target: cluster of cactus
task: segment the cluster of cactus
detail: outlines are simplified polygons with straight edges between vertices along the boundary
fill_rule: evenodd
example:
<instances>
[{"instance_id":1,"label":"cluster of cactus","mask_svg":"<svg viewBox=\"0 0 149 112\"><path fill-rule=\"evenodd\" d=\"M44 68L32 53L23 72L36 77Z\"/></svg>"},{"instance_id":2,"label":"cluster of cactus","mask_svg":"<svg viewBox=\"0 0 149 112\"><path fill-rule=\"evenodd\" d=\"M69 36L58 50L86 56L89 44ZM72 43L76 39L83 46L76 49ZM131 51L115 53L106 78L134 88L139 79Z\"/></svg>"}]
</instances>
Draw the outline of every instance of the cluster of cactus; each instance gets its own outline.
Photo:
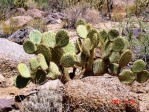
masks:
<instances>
[{"instance_id":1,"label":"cluster of cactus","mask_svg":"<svg viewBox=\"0 0 149 112\"><path fill-rule=\"evenodd\" d=\"M15 79L15 83L16 87L21 88L26 87L26 86L30 81L34 82L32 83L41 84L45 82L46 80L51 79L56 79L61 76L61 74L64 70L64 73L67 73L67 67L73 66L75 62L74 60L76 59L74 58L75 52L75 46L69 41L69 37L68 33L64 30L61 30L56 33L56 34L49 31L42 34L42 33L37 30L33 30L29 35L29 39L26 40L23 44L24 51L29 54L35 54L35 57L31 58L29 61L29 66L23 63L20 63L17 68L20 74Z\"/></svg>"},{"instance_id":2,"label":"cluster of cactus","mask_svg":"<svg viewBox=\"0 0 149 112\"><path fill-rule=\"evenodd\" d=\"M98 31L91 25L82 20L76 23L76 30L78 37L75 43L72 43L68 34L65 30L59 30L56 34L49 31L42 34L37 30L33 30L29 35L29 39L24 42L23 47L26 53L31 54L36 54L36 57L31 58L29 62L30 66L29 67L21 62L18 66L18 70L20 74L15 79L15 83L16 87L21 88L25 87L30 81L37 84L43 84L46 80L50 79L54 79L61 78L62 82L66 82L70 80L75 77L75 78L79 77L79 78L89 76L91 75L96 76L103 75L107 73L118 77L120 81L126 84L132 84L135 80L141 83L146 82L149 78L149 71L145 70L146 66L145 62L142 60L136 60L133 64L132 69L127 69L125 68L132 59L133 58L133 54L129 47L129 43L125 37L121 37L116 29L112 29L108 32L104 30L102 31ZM73 75L68 71L71 66L73 69ZM80 69L80 74L75 74L76 69Z\"/></svg>"},{"instance_id":3,"label":"cluster of cactus","mask_svg":"<svg viewBox=\"0 0 149 112\"><path fill-rule=\"evenodd\" d=\"M149 78L149 73L146 69L145 71L146 66L145 62L142 60L137 60L135 61L130 69L126 69L126 67L133 58L133 54L131 50L129 48L129 43L126 37L121 37L116 29L112 29L108 32L104 30L102 31L98 31L90 25L88 23L84 24L81 24L77 26L77 33L79 37L76 42L76 45L78 49L77 56L77 61L78 66L82 66L85 68L83 76L96 75L102 75L106 73L108 73L112 75L117 76L122 83L129 84L127 85L132 84L135 80L141 83L142 83L146 82ZM98 56L95 55L98 54Z\"/></svg>"}]
</instances>

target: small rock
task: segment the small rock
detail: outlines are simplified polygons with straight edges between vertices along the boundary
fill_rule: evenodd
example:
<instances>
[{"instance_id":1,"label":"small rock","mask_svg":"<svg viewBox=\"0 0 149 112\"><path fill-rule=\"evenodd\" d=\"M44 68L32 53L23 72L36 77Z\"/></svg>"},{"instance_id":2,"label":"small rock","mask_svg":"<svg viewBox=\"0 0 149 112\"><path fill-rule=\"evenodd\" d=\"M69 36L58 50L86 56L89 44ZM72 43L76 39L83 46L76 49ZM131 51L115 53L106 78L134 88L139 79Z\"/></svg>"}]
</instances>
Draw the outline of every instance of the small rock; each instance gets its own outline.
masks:
<instances>
[{"instance_id":1,"label":"small rock","mask_svg":"<svg viewBox=\"0 0 149 112\"><path fill-rule=\"evenodd\" d=\"M63 84L58 80L52 80L54 81L49 81L43 85L39 87L40 89L38 93L30 96L29 97L28 99L23 101L22 103L25 108L24 109L25 112L29 111L40 112L38 111L47 112L62 112L62 108L63 92Z\"/></svg>"},{"instance_id":2,"label":"small rock","mask_svg":"<svg viewBox=\"0 0 149 112\"><path fill-rule=\"evenodd\" d=\"M27 27L20 29L15 32L10 36L8 38L9 40L15 42L19 44L22 44L26 38L27 39L29 37L29 33L33 30L35 30L31 27Z\"/></svg>"},{"instance_id":3,"label":"small rock","mask_svg":"<svg viewBox=\"0 0 149 112\"><path fill-rule=\"evenodd\" d=\"M27 15L33 17L33 18L38 19L40 18L41 20L43 18L44 12L40 10L36 9L30 9L29 11L28 9L25 15Z\"/></svg>"},{"instance_id":4,"label":"small rock","mask_svg":"<svg viewBox=\"0 0 149 112\"><path fill-rule=\"evenodd\" d=\"M40 89L44 89L42 90L47 89L54 89L55 90L60 87L63 87L63 85L61 81L57 79L58 80L50 80L43 85L40 86Z\"/></svg>"}]
</instances>

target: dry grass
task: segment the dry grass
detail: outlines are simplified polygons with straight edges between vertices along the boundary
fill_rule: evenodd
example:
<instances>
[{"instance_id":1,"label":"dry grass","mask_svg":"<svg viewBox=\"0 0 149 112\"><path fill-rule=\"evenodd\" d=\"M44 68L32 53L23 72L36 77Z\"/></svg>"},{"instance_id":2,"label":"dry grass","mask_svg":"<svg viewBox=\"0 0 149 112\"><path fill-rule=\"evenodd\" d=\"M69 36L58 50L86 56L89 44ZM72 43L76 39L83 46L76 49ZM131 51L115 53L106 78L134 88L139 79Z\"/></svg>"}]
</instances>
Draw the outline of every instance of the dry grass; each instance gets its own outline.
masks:
<instances>
[{"instance_id":1,"label":"dry grass","mask_svg":"<svg viewBox=\"0 0 149 112\"><path fill-rule=\"evenodd\" d=\"M90 5L86 3L87 4L79 4L75 6L70 7L63 11L67 16L68 18L68 27L73 27L75 26L75 22L80 19L84 19L88 22L94 24L99 22L100 18L98 10L96 10L90 7Z\"/></svg>"}]
</instances>

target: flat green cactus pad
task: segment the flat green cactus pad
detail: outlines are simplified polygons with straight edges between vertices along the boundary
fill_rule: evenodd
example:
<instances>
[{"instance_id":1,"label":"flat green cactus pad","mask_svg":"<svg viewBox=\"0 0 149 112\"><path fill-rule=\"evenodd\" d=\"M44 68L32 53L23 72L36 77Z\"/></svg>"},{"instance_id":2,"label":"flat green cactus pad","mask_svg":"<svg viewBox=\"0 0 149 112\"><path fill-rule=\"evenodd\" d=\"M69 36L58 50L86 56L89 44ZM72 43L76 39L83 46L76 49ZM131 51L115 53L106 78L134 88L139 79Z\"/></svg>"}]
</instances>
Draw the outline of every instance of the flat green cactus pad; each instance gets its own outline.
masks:
<instances>
[{"instance_id":1,"label":"flat green cactus pad","mask_svg":"<svg viewBox=\"0 0 149 112\"><path fill-rule=\"evenodd\" d=\"M129 40L124 39L125 47L124 45L123 51L127 50L130 46L129 42L127 41Z\"/></svg>"},{"instance_id":2,"label":"flat green cactus pad","mask_svg":"<svg viewBox=\"0 0 149 112\"><path fill-rule=\"evenodd\" d=\"M99 34L99 38L101 43L102 43L103 45L104 41L105 43L108 37L108 33L104 30L102 31L100 31Z\"/></svg>"},{"instance_id":3,"label":"flat green cactus pad","mask_svg":"<svg viewBox=\"0 0 149 112\"><path fill-rule=\"evenodd\" d=\"M109 68L112 75L117 75L119 66L117 63L113 63L111 64L110 64Z\"/></svg>"},{"instance_id":4,"label":"flat green cactus pad","mask_svg":"<svg viewBox=\"0 0 149 112\"><path fill-rule=\"evenodd\" d=\"M82 51L85 55L89 57L90 55L90 51L92 48L92 44L90 39L89 38L85 38L87 39L84 39L82 46Z\"/></svg>"},{"instance_id":5,"label":"flat green cactus pad","mask_svg":"<svg viewBox=\"0 0 149 112\"><path fill-rule=\"evenodd\" d=\"M121 55L119 63L119 66L122 68L126 66L132 59L133 58L133 54L131 50L125 50Z\"/></svg>"},{"instance_id":6,"label":"flat green cactus pad","mask_svg":"<svg viewBox=\"0 0 149 112\"><path fill-rule=\"evenodd\" d=\"M118 52L112 52L112 53L109 58L111 63L118 63L120 59L120 53Z\"/></svg>"},{"instance_id":7,"label":"flat green cactus pad","mask_svg":"<svg viewBox=\"0 0 149 112\"><path fill-rule=\"evenodd\" d=\"M95 29L91 29L88 34L87 37L90 38L93 48L97 47L97 46L99 42L99 37L98 33Z\"/></svg>"},{"instance_id":8,"label":"flat green cactus pad","mask_svg":"<svg viewBox=\"0 0 149 112\"><path fill-rule=\"evenodd\" d=\"M140 83L144 83L149 80L149 72L146 70L141 71L143 72L137 73L137 76L136 81Z\"/></svg>"},{"instance_id":9,"label":"flat green cactus pad","mask_svg":"<svg viewBox=\"0 0 149 112\"><path fill-rule=\"evenodd\" d=\"M132 84L135 80L136 79L136 75L130 70L123 70L119 75L119 80L123 83L128 85Z\"/></svg>"},{"instance_id":10,"label":"flat green cactus pad","mask_svg":"<svg viewBox=\"0 0 149 112\"><path fill-rule=\"evenodd\" d=\"M81 19L76 22L76 26L81 25L86 25L87 24L85 20L83 19Z\"/></svg>"},{"instance_id":11,"label":"flat green cactus pad","mask_svg":"<svg viewBox=\"0 0 149 112\"><path fill-rule=\"evenodd\" d=\"M97 59L99 60L94 61L93 66L93 71L95 75L103 75L105 72L105 65L102 59Z\"/></svg>"},{"instance_id":12,"label":"flat green cactus pad","mask_svg":"<svg viewBox=\"0 0 149 112\"><path fill-rule=\"evenodd\" d=\"M29 54L34 54L35 53L37 49L36 45L32 42L28 40L24 42L23 47L25 52Z\"/></svg>"},{"instance_id":13,"label":"flat green cactus pad","mask_svg":"<svg viewBox=\"0 0 149 112\"><path fill-rule=\"evenodd\" d=\"M48 31L48 32L43 33L42 36L42 43L48 47L50 48L54 48L56 44L55 35L54 33Z\"/></svg>"},{"instance_id":14,"label":"flat green cactus pad","mask_svg":"<svg viewBox=\"0 0 149 112\"><path fill-rule=\"evenodd\" d=\"M70 67L74 66L76 59L75 61L75 57L74 54L70 53L67 53L63 55L60 61L61 65L65 67Z\"/></svg>"},{"instance_id":15,"label":"flat green cactus pad","mask_svg":"<svg viewBox=\"0 0 149 112\"><path fill-rule=\"evenodd\" d=\"M119 32L115 29L111 29L108 33L109 39L111 41L115 41L113 40L119 36Z\"/></svg>"},{"instance_id":16,"label":"flat green cactus pad","mask_svg":"<svg viewBox=\"0 0 149 112\"><path fill-rule=\"evenodd\" d=\"M80 38L86 38L88 34L88 31L85 25L79 25L77 28L77 33Z\"/></svg>"},{"instance_id":17,"label":"flat green cactus pad","mask_svg":"<svg viewBox=\"0 0 149 112\"><path fill-rule=\"evenodd\" d=\"M54 80L58 78L61 74L58 67L54 62L50 62L50 66L48 76L49 77Z\"/></svg>"},{"instance_id":18,"label":"flat green cactus pad","mask_svg":"<svg viewBox=\"0 0 149 112\"><path fill-rule=\"evenodd\" d=\"M46 60L47 64L49 64L52 56L50 49L45 45L43 44L39 44L37 48L37 52L39 55L39 53L43 54Z\"/></svg>"},{"instance_id":19,"label":"flat green cactus pad","mask_svg":"<svg viewBox=\"0 0 149 112\"><path fill-rule=\"evenodd\" d=\"M132 70L134 73L138 73L143 71L145 69L146 65L146 64L143 60L139 59L140 60L137 60L133 63Z\"/></svg>"},{"instance_id":20,"label":"flat green cactus pad","mask_svg":"<svg viewBox=\"0 0 149 112\"><path fill-rule=\"evenodd\" d=\"M44 72L47 68L48 70L48 66L45 59L44 55L40 54L38 54L37 59L39 63L39 64L43 71L44 69Z\"/></svg>"},{"instance_id":21,"label":"flat green cactus pad","mask_svg":"<svg viewBox=\"0 0 149 112\"><path fill-rule=\"evenodd\" d=\"M22 88L26 87L30 81L30 78L24 78L19 75L15 77L14 80L14 84L16 87L21 89Z\"/></svg>"},{"instance_id":22,"label":"flat green cactus pad","mask_svg":"<svg viewBox=\"0 0 149 112\"><path fill-rule=\"evenodd\" d=\"M55 48L51 50L52 56L52 61L58 65L60 64L60 60L63 54L63 50L60 48Z\"/></svg>"},{"instance_id":23,"label":"flat green cactus pad","mask_svg":"<svg viewBox=\"0 0 149 112\"><path fill-rule=\"evenodd\" d=\"M41 40L41 35L42 35L38 30L34 30L30 32L29 37L30 41L31 41L35 44L40 44Z\"/></svg>"},{"instance_id":24,"label":"flat green cactus pad","mask_svg":"<svg viewBox=\"0 0 149 112\"><path fill-rule=\"evenodd\" d=\"M30 72L28 68L25 64L21 63L19 64L18 64L17 68L21 76L25 78L30 78L31 77Z\"/></svg>"},{"instance_id":25,"label":"flat green cactus pad","mask_svg":"<svg viewBox=\"0 0 149 112\"><path fill-rule=\"evenodd\" d=\"M102 58L104 58L110 55L112 50L112 43L108 41L106 42L105 43L102 49Z\"/></svg>"},{"instance_id":26,"label":"flat green cactus pad","mask_svg":"<svg viewBox=\"0 0 149 112\"><path fill-rule=\"evenodd\" d=\"M87 61L87 57L82 53L80 52L76 57L76 65L81 67L85 65Z\"/></svg>"},{"instance_id":27,"label":"flat green cactus pad","mask_svg":"<svg viewBox=\"0 0 149 112\"><path fill-rule=\"evenodd\" d=\"M66 46L62 48L64 52L65 53L70 52L75 54L75 45L71 42L69 42Z\"/></svg>"},{"instance_id":28,"label":"flat green cactus pad","mask_svg":"<svg viewBox=\"0 0 149 112\"><path fill-rule=\"evenodd\" d=\"M68 34L65 30L61 30L57 32L56 37L56 46L58 47L62 47L66 46L69 42L69 38Z\"/></svg>"},{"instance_id":29,"label":"flat green cactus pad","mask_svg":"<svg viewBox=\"0 0 149 112\"><path fill-rule=\"evenodd\" d=\"M35 75L35 80L34 78L33 83L37 84L41 84L46 81L46 73L42 70L37 70L36 74Z\"/></svg>"},{"instance_id":30,"label":"flat green cactus pad","mask_svg":"<svg viewBox=\"0 0 149 112\"><path fill-rule=\"evenodd\" d=\"M36 71L40 65L39 64L37 58L33 57L32 57L29 62L30 64L30 66L31 70Z\"/></svg>"},{"instance_id":31,"label":"flat green cactus pad","mask_svg":"<svg viewBox=\"0 0 149 112\"><path fill-rule=\"evenodd\" d=\"M114 38L112 49L113 51L118 52L122 51L124 49L125 43L124 39L120 37L119 37L115 39Z\"/></svg>"}]
</instances>

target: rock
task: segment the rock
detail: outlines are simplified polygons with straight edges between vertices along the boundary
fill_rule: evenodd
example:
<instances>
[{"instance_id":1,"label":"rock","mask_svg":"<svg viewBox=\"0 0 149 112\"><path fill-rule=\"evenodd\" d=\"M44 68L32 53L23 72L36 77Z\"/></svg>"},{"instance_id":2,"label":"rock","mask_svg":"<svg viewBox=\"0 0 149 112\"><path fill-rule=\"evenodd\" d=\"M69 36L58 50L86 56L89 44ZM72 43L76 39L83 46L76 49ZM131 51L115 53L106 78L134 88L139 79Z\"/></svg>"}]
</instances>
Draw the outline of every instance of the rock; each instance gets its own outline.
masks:
<instances>
[{"instance_id":1,"label":"rock","mask_svg":"<svg viewBox=\"0 0 149 112\"><path fill-rule=\"evenodd\" d=\"M24 8L17 8L17 11L22 14L26 14L24 13L26 12Z\"/></svg>"},{"instance_id":2,"label":"rock","mask_svg":"<svg viewBox=\"0 0 149 112\"><path fill-rule=\"evenodd\" d=\"M41 19L44 18L44 14L46 14L42 11L37 9L31 9L27 10L25 15L27 15L32 17L36 19L40 19L39 18Z\"/></svg>"},{"instance_id":3,"label":"rock","mask_svg":"<svg viewBox=\"0 0 149 112\"><path fill-rule=\"evenodd\" d=\"M55 24L59 24L63 21L60 19L64 19L66 17L61 13L54 13L50 15L48 15L45 19L45 23L48 24L48 23Z\"/></svg>"},{"instance_id":4,"label":"rock","mask_svg":"<svg viewBox=\"0 0 149 112\"><path fill-rule=\"evenodd\" d=\"M28 60L35 55L30 55L25 53L23 49L23 46L17 44L6 39L0 38L0 45L1 43L0 48L0 73L5 77L10 77L16 75L18 75L17 66L19 63L23 62L27 64Z\"/></svg>"},{"instance_id":5,"label":"rock","mask_svg":"<svg viewBox=\"0 0 149 112\"><path fill-rule=\"evenodd\" d=\"M39 87L40 89L38 93L30 96L29 97L28 99L23 101L22 104L25 108L24 109L25 112L29 111L40 112L38 111L47 112L62 112L62 106L63 90L63 84L58 80L52 80L54 81L49 81L40 87Z\"/></svg>"},{"instance_id":6,"label":"rock","mask_svg":"<svg viewBox=\"0 0 149 112\"><path fill-rule=\"evenodd\" d=\"M9 99L0 99L0 112L6 112L10 111L15 108L15 102L13 100Z\"/></svg>"},{"instance_id":7,"label":"rock","mask_svg":"<svg viewBox=\"0 0 149 112\"><path fill-rule=\"evenodd\" d=\"M136 93L131 92L129 87L122 84L120 82L117 77L113 77L106 74L106 75L103 76L87 77L83 79L79 80L72 80L65 84L64 93L64 100L66 105L64 108L64 110L68 108L71 110L69 111L84 110L81 112L88 112L92 111L97 112L114 112L118 111L135 112L140 112L139 107L139 105Z\"/></svg>"},{"instance_id":8,"label":"rock","mask_svg":"<svg viewBox=\"0 0 149 112\"><path fill-rule=\"evenodd\" d=\"M29 33L33 30L35 30L31 27L26 27L18 30L8 37L9 40L15 42L19 44L22 44L26 38L27 39L29 37Z\"/></svg>"},{"instance_id":9,"label":"rock","mask_svg":"<svg viewBox=\"0 0 149 112\"><path fill-rule=\"evenodd\" d=\"M28 23L30 21L34 19L30 16L15 16L17 17L13 17L5 21L6 26L8 24L13 25L14 23L14 27L16 24L16 27L22 27ZM13 22L12 23L12 21L13 21Z\"/></svg>"},{"instance_id":10,"label":"rock","mask_svg":"<svg viewBox=\"0 0 149 112\"><path fill-rule=\"evenodd\" d=\"M60 87L63 87L62 81L61 83L60 80L56 79L58 80L50 80L43 85L40 86L40 89L44 90L45 89L54 89L55 90Z\"/></svg>"}]
</instances>

